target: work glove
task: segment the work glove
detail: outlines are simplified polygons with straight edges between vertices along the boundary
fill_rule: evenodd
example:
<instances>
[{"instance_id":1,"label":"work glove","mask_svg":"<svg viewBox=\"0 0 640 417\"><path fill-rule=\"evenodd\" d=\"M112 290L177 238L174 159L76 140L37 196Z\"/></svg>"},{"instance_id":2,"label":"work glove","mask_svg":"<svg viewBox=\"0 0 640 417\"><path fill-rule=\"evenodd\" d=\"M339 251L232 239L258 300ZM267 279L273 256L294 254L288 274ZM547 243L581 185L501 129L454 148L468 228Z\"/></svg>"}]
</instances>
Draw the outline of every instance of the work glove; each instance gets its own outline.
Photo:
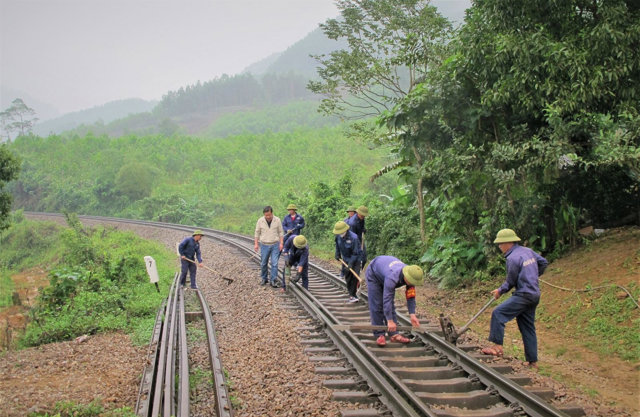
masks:
<instances>
[{"instance_id":1,"label":"work glove","mask_svg":"<svg viewBox=\"0 0 640 417\"><path fill-rule=\"evenodd\" d=\"M335 255L335 260L340 261L341 258L338 254L336 257Z\"/></svg>"}]
</instances>

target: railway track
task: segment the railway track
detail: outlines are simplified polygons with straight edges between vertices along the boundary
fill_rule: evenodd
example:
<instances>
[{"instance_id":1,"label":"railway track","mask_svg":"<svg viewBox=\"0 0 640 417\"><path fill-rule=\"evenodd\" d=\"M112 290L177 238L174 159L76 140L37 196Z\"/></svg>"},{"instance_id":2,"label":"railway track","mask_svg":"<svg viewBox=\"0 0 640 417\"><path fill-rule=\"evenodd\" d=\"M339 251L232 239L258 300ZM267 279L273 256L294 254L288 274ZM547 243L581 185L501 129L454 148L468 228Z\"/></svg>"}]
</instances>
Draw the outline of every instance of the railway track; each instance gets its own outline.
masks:
<instances>
[{"instance_id":1,"label":"railway track","mask_svg":"<svg viewBox=\"0 0 640 417\"><path fill-rule=\"evenodd\" d=\"M304 313L311 324L299 328L305 335L304 343L309 360L317 364L316 372L329 376L323 383L334 390L333 400L363 403L365 408L343 411L342 416L452 416L467 417L538 416L580 416L585 414L581 408L568 406L558 408L549 402L555 396L552 390L530 386L530 380L524 375L515 374L509 366L487 363L490 357L477 353L477 346L455 346L445 341L436 322L428 323L419 331L411 332L411 343L404 345L391 343L382 348L377 346L370 332L357 328L369 323L366 292L361 293L359 303L345 304L346 293L343 281L336 275L316 265L310 265L309 292L296 283L288 283L288 292L282 295L282 304L297 314ZM146 409L151 412L162 407L158 414L137 414L142 415L190 415L185 405L183 388L176 388L174 395L160 379L148 378L146 371L141 386L141 397L145 397L145 392L154 392L153 398L162 397L161 405L150 402ZM179 347L162 349L163 339L179 340L186 330L160 330L157 323L150 345L162 354L155 359L164 373L156 371L156 375L164 375L164 381L182 380L182 371ZM203 228L206 237L223 242L256 261L252 239L245 236ZM178 314L184 295L174 282L171 294L157 316L167 323L183 323ZM190 227L152 222L84 216L79 216L84 219L115 221L190 231ZM408 316L398 309L399 325L410 326ZM215 381L215 388L223 387L225 382ZM231 413L231 404L221 410Z\"/></svg>"},{"instance_id":2,"label":"railway track","mask_svg":"<svg viewBox=\"0 0 640 417\"><path fill-rule=\"evenodd\" d=\"M185 290L179 283L179 275L176 273L166 301L158 311L149 349L148 364L143 374L135 410L137 415L146 417L167 416L189 416L191 399L190 390L189 353L187 345L187 338L190 328L187 323L199 319L203 320L208 347L212 391L215 393L215 416L220 417L232 417L233 412L222 365L211 312L200 290ZM198 310L187 310L187 306L194 306L198 304Z\"/></svg>"}]
</instances>

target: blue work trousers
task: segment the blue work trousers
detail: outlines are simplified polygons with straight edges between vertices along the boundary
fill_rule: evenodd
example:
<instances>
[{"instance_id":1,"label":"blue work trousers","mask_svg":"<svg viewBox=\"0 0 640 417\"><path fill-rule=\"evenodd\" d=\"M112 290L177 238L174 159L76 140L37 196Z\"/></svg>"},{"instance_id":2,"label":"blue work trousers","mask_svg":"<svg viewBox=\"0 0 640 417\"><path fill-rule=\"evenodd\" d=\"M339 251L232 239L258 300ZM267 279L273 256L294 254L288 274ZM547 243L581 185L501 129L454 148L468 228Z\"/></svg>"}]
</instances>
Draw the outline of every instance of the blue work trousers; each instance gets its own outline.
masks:
<instances>
[{"instance_id":1,"label":"blue work trousers","mask_svg":"<svg viewBox=\"0 0 640 417\"><path fill-rule=\"evenodd\" d=\"M498 345L503 345L504 333L505 324L516 317L517 324L522 336L524 347L525 357L528 362L537 362L537 339L535 325L535 312L539 301L539 297L514 294L504 302L494 309L491 319L490 330L490 334L488 340Z\"/></svg>"},{"instance_id":2,"label":"blue work trousers","mask_svg":"<svg viewBox=\"0 0 640 417\"><path fill-rule=\"evenodd\" d=\"M387 325L387 320L383 311L383 286L378 281L367 276L367 285L370 320L372 325ZM398 323L394 301L392 301L393 319L394 323ZM386 333L386 330L374 330L373 333L376 338ZM398 333L396 332L387 333L391 336Z\"/></svg>"},{"instance_id":3,"label":"blue work trousers","mask_svg":"<svg viewBox=\"0 0 640 417\"><path fill-rule=\"evenodd\" d=\"M261 274L262 282L267 283L268 262L271 261L271 267L270 280L271 284L275 284L277 280L278 268L278 262L280 254L279 247L279 242L271 245L265 245L260 242L261 266Z\"/></svg>"},{"instance_id":4,"label":"blue work trousers","mask_svg":"<svg viewBox=\"0 0 640 417\"><path fill-rule=\"evenodd\" d=\"M188 270L190 277L190 284L192 288L196 288L196 278L197 266L193 263L183 259L181 259L181 267L180 284L185 286L187 272Z\"/></svg>"}]
</instances>

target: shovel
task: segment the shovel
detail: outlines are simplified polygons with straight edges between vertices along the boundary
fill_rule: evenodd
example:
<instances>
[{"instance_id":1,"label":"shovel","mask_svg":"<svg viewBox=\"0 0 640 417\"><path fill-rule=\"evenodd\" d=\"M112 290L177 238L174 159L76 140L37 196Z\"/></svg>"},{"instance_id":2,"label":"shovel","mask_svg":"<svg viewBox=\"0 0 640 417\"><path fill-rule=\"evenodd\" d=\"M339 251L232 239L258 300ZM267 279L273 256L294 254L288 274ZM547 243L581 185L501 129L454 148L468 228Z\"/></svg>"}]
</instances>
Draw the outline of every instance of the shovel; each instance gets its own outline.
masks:
<instances>
[{"instance_id":1,"label":"shovel","mask_svg":"<svg viewBox=\"0 0 640 417\"><path fill-rule=\"evenodd\" d=\"M340 261L343 265L349 269L358 280L359 282L358 287L356 293L356 295L360 294L362 287L363 280L360 277L352 268L350 268L341 258Z\"/></svg>"},{"instance_id":2,"label":"shovel","mask_svg":"<svg viewBox=\"0 0 640 417\"><path fill-rule=\"evenodd\" d=\"M492 304L494 300L493 295L490 300L483 306L481 310L474 315L460 330L456 331L455 327L451 321L448 317L444 317L443 313L440 314L439 319L445 340L455 345L459 337L469 329L469 325L473 322Z\"/></svg>"}]
</instances>

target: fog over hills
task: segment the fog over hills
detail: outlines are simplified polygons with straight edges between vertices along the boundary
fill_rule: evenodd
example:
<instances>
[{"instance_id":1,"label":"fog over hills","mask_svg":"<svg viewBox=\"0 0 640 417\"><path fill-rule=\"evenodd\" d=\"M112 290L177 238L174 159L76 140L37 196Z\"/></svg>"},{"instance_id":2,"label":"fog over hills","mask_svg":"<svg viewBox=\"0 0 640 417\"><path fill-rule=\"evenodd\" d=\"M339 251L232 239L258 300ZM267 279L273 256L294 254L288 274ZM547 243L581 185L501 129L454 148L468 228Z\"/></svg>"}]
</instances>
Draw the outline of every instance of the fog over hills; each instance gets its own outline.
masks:
<instances>
[{"instance_id":1,"label":"fog over hills","mask_svg":"<svg viewBox=\"0 0 640 417\"><path fill-rule=\"evenodd\" d=\"M48 121L55 113L55 109L51 109L34 99L24 98L25 103L36 110L37 116L40 120L33 133L44 135L72 130L82 125L89 126L99 124L99 131L109 134L118 134L124 131L132 133L139 131L143 127L147 133L154 131L152 127L164 123L176 124L175 128L181 126L191 133L195 133L184 112L180 116L164 113L160 117L154 113L142 115L151 111L158 105L166 105L167 97L179 97L183 102L193 97L193 102L198 114L192 116L202 120L197 123L202 127L213 121L212 114L218 117L226 111L219 106L215 109L208 110L200 105L204 95L215 94L210 90L203 88L208 82L187 85L175 91L168 91L160 102L150 101L134 98L114 101L88 109L66 114ZM323 55L335 50L346 48L347 44L345 40L337 41L328 39L319 26L283 51L274 53L246 67L240 74L251 74L255 80L249 82L256 84L264 83L263 78L267 76L292 77L291 85L300 84L300 80L293 80L300 77L310 79L316 76L317 61L310 55ZM470 0L436 0L431 3L439 8L440 12L458 24L462 23L465 11L470 5ZM129 125L134 122L119 120L134 114L141 114L136 118L135 125ZM259 109L266 104L256 102L257 106L243 107L247 111L251 111L251 107ZM118 120L118 129L110 129L108 123ZM8 107L4 103L5 97L9 97L13 94L5 94L3 89L3 108ZM237 106L229 111L239 111ZM213 82L219 84L216 77Z\"/></svg>"}]
</instances>

